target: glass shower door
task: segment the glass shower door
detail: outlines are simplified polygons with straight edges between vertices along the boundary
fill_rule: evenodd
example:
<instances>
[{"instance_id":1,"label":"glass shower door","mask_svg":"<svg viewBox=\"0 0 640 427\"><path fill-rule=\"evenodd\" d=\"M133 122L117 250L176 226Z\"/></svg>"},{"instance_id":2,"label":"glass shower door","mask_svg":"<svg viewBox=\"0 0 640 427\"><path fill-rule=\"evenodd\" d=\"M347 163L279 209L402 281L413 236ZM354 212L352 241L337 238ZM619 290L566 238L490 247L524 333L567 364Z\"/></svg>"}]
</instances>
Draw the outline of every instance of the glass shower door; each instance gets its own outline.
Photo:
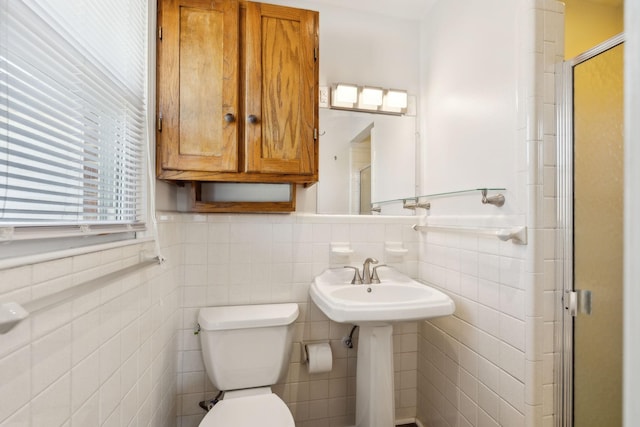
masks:
<instances>
[{"instance_id":1,"label":"glass shower door","mask_svg":"<svg viewBox=\"0 0 640 427\"><path fill-rule=\"evenodd\" d=\"M574 116L573 237L574 287L582 299L582 311L588 311L587 291L591 292L591 314L578 313L573 322L573 423L574 427L616 427L622 425L622 327L623 215L623 48L622 43L573 66L574 85L573 106Z\"/></svg>"}]
</instances>

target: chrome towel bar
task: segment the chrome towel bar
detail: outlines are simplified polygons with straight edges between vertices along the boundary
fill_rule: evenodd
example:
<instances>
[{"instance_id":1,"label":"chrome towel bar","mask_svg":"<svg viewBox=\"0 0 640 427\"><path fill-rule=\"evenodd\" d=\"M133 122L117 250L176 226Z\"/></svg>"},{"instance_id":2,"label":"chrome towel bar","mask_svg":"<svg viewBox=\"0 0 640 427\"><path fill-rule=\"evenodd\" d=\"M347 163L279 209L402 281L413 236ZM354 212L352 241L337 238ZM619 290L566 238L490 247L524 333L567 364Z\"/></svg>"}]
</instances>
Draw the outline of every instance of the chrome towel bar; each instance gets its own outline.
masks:
<instances>
[{"instance_id":1,"label":"chrome towel bar","mask_svg":"<svg viewBox=\"0 0 640 427\"><path fill-rule=\"evenodd\" d=\"M519 226L507 228L492 228L470 227L443 226L433 225L421 225L415 224L411 227L417 231L435 231L471 234L496 237L503 241L511 240L513 244L523 245L527 244L527 226Z\"/></svg>"},{"instance_id":2,"label":"chrome towel bar","mask_svg":"<svg viewBox=\"0 0 640 427\"><path fill-rule=\"evenodd\" d=\"M9 331L19 323L30 315L41 312L72 300L81 296L100 289L112 282L138 270L148 266L161 264L164 260L159 257L155 257L132 265L84 282L61 291L21 304L14 302L0 304L0 335Z\"/></svg>"}]
</instances>

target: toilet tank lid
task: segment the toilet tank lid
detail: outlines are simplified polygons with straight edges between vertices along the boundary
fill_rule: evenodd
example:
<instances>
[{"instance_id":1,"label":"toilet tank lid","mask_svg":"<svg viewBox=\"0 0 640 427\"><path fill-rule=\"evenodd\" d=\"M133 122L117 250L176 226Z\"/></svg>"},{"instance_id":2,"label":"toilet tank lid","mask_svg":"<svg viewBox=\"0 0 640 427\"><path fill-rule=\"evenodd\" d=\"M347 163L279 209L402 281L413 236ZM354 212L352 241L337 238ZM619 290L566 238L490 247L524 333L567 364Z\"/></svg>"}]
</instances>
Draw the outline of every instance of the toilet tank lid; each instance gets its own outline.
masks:
<instances>
[{"instance_id":1,"label":"toilet tank lid","mask_svg":"<svg viewBox=\"0 0 640 427\"><path fill-rule=\"evenodd\" d=\"M208 307L200 309L198 317L198 323L203 330L227 330L249 328L279 326L288 325L292 323L297 319L299 312L297 303L284 303L282 304L246 305L238 306L230 306Z\"/></svg>"}]
</instances>

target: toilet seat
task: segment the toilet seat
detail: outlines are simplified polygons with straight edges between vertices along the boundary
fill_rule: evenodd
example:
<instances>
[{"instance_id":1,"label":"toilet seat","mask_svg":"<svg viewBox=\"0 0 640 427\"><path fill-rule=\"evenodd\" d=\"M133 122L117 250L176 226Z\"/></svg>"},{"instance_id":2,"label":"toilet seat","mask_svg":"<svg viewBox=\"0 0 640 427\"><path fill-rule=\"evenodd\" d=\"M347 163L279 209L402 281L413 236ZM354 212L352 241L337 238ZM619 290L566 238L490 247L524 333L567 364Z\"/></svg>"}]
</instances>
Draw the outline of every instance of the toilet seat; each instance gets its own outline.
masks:
<instances>
[{"instance_id":1,"label":"toilet seat","mask_svg":"<svg viewBox=\"0 0 640 427\"><path fill-rule=\"evenodd\" d=\"M268 388L255 389L257 394L242 393L236 397L232 392L225 393L225 398L217 403L207 414L198 427L295 427L294 419L285 403Z\"/></svg>"}]
</instances>

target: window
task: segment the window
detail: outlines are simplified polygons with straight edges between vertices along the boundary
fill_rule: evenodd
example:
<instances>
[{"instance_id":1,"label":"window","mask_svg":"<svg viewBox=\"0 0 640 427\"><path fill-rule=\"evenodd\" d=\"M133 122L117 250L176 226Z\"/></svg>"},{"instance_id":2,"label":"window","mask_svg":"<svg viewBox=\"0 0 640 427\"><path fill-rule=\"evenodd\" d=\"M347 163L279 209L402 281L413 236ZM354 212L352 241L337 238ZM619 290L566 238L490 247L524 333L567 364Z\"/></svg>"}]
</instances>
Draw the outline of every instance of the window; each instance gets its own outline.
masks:
<instances>
[{"instance_id":1,"label":"window","mask_svg":"<svg viewBox=\"0 0 640 427\"><path fill-rule=\"evenodd\" d=\"M147 0L0 0L0 240L85 235L129 235L145 228L146 112L147 61Z\"/></svg>"}]
</instances>

